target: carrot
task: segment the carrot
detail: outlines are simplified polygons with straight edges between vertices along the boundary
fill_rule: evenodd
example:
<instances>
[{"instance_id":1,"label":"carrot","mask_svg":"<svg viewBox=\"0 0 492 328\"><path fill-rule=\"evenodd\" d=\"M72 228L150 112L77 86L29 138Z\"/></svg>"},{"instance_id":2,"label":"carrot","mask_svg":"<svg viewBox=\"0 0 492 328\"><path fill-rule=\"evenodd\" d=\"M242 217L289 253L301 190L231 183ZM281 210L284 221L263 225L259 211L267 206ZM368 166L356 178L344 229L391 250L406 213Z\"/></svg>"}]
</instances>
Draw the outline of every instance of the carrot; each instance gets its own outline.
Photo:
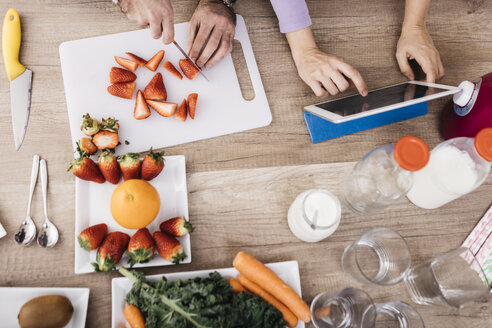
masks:
<instances>
[{"instance_id":1,"label":"carrot","mask_svg":"<svg viewBox=\"0 0 492 328\"><path fill-rule=\"evenodd\" d=\"M284 320L288 323L289 327L294 327L298 324L298 319L294 313L288 309L285 305L280 302L273 296L267 292L259 286L240 273L237 278L242 285L249 291L254 294L260 297L265 301L272 305L279 310L282 314Z\"/></svg>"},{"instance_id":2,"label":"carrot","mask_svg":"<svg viewBox=\"0 0 492 328\"><path fill-rule=\"evenodd\" d=\"M246 291L244 287L242 286L240 282L233 278L229 278L228 281L232 288L231 292L236 293L240 292L244 292Z\"/></svg>"},{"instance_id":3,"label":"carrot","mask_svg":"<svg viewBox=\"0 0 492 328\"><path fill-rule=\"evenodd\" d=\"M136 306L131 304L127 304L125 307L124 311L124 315L129 324L130 324L131 328L145 328L145 321L143 316L140 310Z\"/></svg>"},{"instance_id":4,"label":"carrot","mask_svg":"<svg viewBox=\"0 0 492 328\"><path fill-rule=\"evenodd\" d=\"M272 271L251 255L245 252L239 252L236 256L233 262L233 266L244 276L271 294L290 309L298 318L305 322L310 322L311 318L311 312L308 305L284 282Z\"/></svg>"}]
</instances>

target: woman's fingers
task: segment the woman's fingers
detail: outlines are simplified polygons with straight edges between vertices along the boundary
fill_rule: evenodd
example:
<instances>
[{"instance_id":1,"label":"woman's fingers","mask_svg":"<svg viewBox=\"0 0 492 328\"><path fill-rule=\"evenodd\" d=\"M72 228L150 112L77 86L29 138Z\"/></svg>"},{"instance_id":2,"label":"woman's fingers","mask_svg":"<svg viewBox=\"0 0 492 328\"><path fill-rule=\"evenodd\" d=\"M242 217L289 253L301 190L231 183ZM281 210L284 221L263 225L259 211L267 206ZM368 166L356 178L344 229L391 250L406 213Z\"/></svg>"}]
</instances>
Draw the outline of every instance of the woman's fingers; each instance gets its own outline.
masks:
<instances>
[{"instance_id":1,"label":"woman's fingers","mask_svg":"<svg viewBox=\"0 0 492 328\"><path fill-rule=\"evenodd\" d=\"M407 77L407 79L411 81L415 79L415 76L413 71L410 66L406 53L402 52L397 52L396 55L397 60L401 73Z\"/></svg>"},{"instance_id":2,"label":"woman's fingers","mask_svg":"<svg viewBox=\"0 0 492 328\"><path fill-rule=\"evenodd\" d=\"M359 92L362 96L366 96L368 93L367 86L360 72L350 65L344 62L342 62L339 66L339 70L348 78L351 80Z\"/></svg>"}]
</instances>

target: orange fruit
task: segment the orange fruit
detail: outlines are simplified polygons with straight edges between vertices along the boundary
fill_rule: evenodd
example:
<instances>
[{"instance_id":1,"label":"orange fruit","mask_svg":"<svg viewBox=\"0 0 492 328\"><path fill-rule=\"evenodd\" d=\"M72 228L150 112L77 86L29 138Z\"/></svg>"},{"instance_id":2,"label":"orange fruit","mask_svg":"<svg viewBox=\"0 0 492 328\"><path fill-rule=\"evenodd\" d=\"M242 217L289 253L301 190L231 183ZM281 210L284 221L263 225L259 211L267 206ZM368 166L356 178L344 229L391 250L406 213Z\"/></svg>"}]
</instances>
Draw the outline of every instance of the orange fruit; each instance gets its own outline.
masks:
<instances>
[{"instance_id":1,"label":"orange fruit","mask_svg":"<svg viewBox=\"0 0 492 328\"><path fill-rule=\"evenodd\" d=\"M136 179L132 179L124 182L115 189L112 195L110 205L113 218L122 226L129 229L137 229L144 228L156 218L160 208L160 200L158 192L151 184L144 180Z\"/></svg>"}]
</instances>

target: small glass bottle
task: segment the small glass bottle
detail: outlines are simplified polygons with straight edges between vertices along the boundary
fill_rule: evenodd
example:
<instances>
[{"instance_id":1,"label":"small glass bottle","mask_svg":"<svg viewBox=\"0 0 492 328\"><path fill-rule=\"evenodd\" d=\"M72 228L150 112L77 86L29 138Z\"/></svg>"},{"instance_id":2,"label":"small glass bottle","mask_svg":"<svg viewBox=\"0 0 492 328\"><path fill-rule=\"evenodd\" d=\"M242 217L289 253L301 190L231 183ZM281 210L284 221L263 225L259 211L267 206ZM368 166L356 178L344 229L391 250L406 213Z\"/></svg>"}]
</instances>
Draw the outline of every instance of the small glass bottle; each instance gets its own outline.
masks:
<instances>
[{"instance_id":1,"label":"small glass bottle","mask_svg":"<svg viewBox=\"0 0 492 328\"><path fill-rule=\"evenodd\" d=\"M441 143L437 147L432 150L430 159L428 165L423 169L415 174L414 179L414 183L407 196L410 201L421 208L428 209L434 209L442 206L472 191L482 184L487 177L491 168L492 156L492 128L485 128L478 133L475 138L462 137L450 139Z\"/></svg>"},{"instance_id":2,"label":"small glass bottle","mask_svg":"<svg viewBox=\"0 0 492 328\"><path fill-rule=\"evenodd\" d=\"M412 136L401 137L395 145L386 145L375 148L363 157L361 161L357 163L353 170L341 183L341 199L343 203L348 209L357 214L362 215L375 213L382 209L387 207L406 195L412 186L413 182L413 172L422 169L426 165L429 160L430 154L429 150L425 142L419 138Z\"/></svg>"}]
</instances>

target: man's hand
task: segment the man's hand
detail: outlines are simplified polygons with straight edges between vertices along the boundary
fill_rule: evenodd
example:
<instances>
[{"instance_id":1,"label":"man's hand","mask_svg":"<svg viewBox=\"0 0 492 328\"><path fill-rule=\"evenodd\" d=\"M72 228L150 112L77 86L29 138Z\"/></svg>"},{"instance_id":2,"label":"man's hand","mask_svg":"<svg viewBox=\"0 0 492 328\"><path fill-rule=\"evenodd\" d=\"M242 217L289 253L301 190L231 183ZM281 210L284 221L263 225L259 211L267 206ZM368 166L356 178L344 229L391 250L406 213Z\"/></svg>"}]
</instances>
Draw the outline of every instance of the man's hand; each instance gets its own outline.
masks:
<instances>
[{"instance_id":1,"label":"man's hand","mask_svg":"<svg viewBox=\"0 0 492 328\"><path fill-rule=\"evenodd\" d=\"M120 0L119 5L121 9L127 16L130 20L135 22L141 26L149 26L153 38L158 39L162 36L164 45L172 42L174 38L174 15L172 6L169 0Z\"/></svg>"},{"instance_id":2,"label":"man's hand","mask_svg":"<svg viewBox=\"0 0 492 328\"><path fill-rule=\"evenodd\" d=\"M188 48L190 58L199 66L204 66L210 68L232 51L234 35L235 31L236 17L232 9L227 7L220 0L201 0L196 9L190 21L188 35Z\"/></svg>"}]
</instances>

